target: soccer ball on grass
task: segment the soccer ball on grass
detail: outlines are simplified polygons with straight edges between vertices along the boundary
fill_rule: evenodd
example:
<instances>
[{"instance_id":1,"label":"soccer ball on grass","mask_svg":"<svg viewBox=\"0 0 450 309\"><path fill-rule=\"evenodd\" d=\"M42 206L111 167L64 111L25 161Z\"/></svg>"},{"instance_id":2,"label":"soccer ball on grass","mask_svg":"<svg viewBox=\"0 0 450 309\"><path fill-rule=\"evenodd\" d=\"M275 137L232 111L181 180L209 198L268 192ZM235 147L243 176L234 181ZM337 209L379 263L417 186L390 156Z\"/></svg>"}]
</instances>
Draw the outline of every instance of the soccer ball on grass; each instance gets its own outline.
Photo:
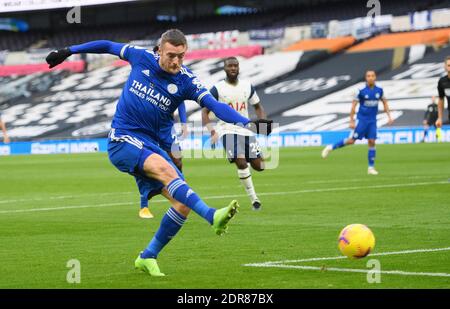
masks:
<instances>
[{"instance_id":1,"label":"soccer ball on grass","mask_svg":"<svg viewBox=\"0 0 450 309\"><path fill-rule=\"evenodd\" d=\"M366 226L362 224L352 224L347 226L343 229L339 235L338 244L339 249L342 254L350 258L355 259L366 257L369 253L373 251L375 244L375 239L374 235L370 229Z\"/></svg>"}]
</instances>

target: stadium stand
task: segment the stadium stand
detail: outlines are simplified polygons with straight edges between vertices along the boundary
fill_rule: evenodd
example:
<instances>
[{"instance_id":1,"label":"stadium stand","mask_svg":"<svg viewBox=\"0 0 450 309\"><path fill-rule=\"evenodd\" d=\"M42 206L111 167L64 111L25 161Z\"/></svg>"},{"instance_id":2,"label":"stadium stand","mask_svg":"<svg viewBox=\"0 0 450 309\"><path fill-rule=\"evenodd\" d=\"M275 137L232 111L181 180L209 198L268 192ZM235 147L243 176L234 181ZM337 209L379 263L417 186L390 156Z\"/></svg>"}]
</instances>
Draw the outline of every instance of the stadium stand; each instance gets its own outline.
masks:
<instances>
[{"instance_id":1,"label":"stadium stand","mask_svg":"<svg viewBox=\"0 0 450 309\"><path fill-rule=\"evenodd\" d=\"M341 0L328 3L301 1L295 5L289 5L268 10L262 8L254 13L230 16L207 15L200 17L185 18L178 21L161 21L155 20L137 23L131 18L127 24L115 24L113 20L101 24L95 20L87 23L95 25L58 25L57 31L48 27L35 31L17 34L12 34L0 30L0 50L5 49L12 51L24 50L45 39L43 47L56 48L73 44L77 42L103 38L124 42L139 39L156 39L163 30L169 28L182 28L186 34L192 34L206 32L213 32L238 29L243 32L253 29L282 27L309 24L313 22L324 22L328 20L344 20L364 16L367 12L367 8L362 5L354 5L358 1L349 0L345 1ZM414 1L401 0L383 3L383 10L393 15L400 15L419 10L431 8L449 7L448 0ZM102 11L98 8L94 12L100 20L108 18L101 17ZM60 19L64 19L66 12L55 11L55 14L61 14ZM86 8L88 16L93 15L90 8ZM150 6L141 9L152 11Z\"/></svg>"},{"instance_id":2,"label":"stadium stand","mask_svg":"<svg viewBox=\"0 0 450 309\"><path fill-rule=\"evenodd\" d=\"M395 33L385 34L381 35L357 45L350 48L349 51L352 52L357 52L370 50L410 46L420 44L437 45L441 45L445 44L449 41L450 33L450 28L445 29L427 30L414 32L402 33Z\"/></svg>"},{"instance_id":3,"label":"stadium stand","mask_svg":"<svg viewBox=\"0 0 450 309\"><path fill-rule=\"evenodd\" d=\"M45 32L41 31L33 31L21 33L10 32L2 31L0 29L0 50L21 51L30 48L34 44L46 38Z\"/></svg>"},{"instance_id":4,"label":"stadium stand","mask_svg":"<svg viewBox=\"0 0 450 309\"><path fill-rule=\"evenodd\" d=\"M423 63L430 63L433 68L448 51L450 28L415 30L416 26L411 10L443 7L446 1L403 1L388 3L383 8L390 13L408 15L385 18L383 28L375 29L372 24L365 26L362 18L351 20L344 19L364 16L365 6L351 6L351 1L337 1L326 6L317 3L311 7L302 6L277 8L252 14L233 16L204 16L193 20L186 18L176 22L153 21L149 23L140 23L70 26L50 32L42 29L23 33L0 32L0 48L19 52L0 54L0 97L0 108L14 140L93 137L106 136L122 86L130 70L127 63L116 58L91 55L82 58L74 56L56 70L49 70L43 60L50 49L97 39L105 39L142 45L150 49L162 31L170 27L178 27L193 37L189 37L191 49L186 62L208 88L224 77L221 67L223 58L232 55L238 56L241 63L241 76L250 80L256 87L269 117L281 124L281 131L338 130L347 125L348 108L354 91L362 80L367 68L374 69L386 85L387 96L393 98L394 116L400 126L417 124L424 100L408 92L413 108L408 108L394 95L396 87L403 89L416 82L414 78L394 82L394 77ZM446 20L450 10L428 11L429 23L428 28L450 26ZM187 101L188 121L200 121L199 105ZM333 19L343 20L323 24L325 32L314 33L315 22ZM427 85L444 71L440 67L423 84ZM384 33L394 29L404 31L399 33ZM425 90L423 97L429 96L432 92ZM385 119L380 119L380 126L386 124ZM213 32L237 29L232 32Z\"/></svg>"},{"instance_id":5,"label":"stadium stand","mask_svg":"<svg viewBox=\"0 0 450 309\"><path fill-rule=\"evenodd\" d=\"M302 40L283 49L285 51L291 51L300 50L304 51L313 50L326 50L332 53L337 52L354 44L356 40L353 36L348 36L346 37L335 38L329 39L326 38L318 39Z\"/></svg>"}]
</instances>

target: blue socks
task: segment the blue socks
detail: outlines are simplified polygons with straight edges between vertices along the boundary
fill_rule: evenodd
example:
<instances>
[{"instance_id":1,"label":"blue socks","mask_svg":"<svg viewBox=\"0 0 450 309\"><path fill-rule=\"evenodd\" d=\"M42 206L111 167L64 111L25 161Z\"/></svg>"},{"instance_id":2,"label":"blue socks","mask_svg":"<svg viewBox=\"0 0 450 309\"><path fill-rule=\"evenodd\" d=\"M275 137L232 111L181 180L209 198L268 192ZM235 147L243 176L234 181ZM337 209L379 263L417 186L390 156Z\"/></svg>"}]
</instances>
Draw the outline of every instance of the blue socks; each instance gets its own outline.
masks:
<instances>
[{"instance_id":1,"label":"blue socks","mask_svg":"<svg viewBox=\"0 0 450 309\"><path fill-rule=\"evenodd\" d=\"M173 198L182 203L191 209L206 220L211 224L213 223L213 219L215 211L215 209L210 207L200 199L200 198L184 181L179 178L177 178L167 185L167 189L169 193Z\"/></svg>"},{"instance_id":2,"label":"blue socks","mask_svg":"<svg viewBox=\"0 0 450 309\"><path fill-rule=\"evenodd\" d=\"M164 247L177 233L180 230L186 219L184 216L177 212L174 208L170 208L164 216L161 222L160 227L147 247L141 254L141 258L156 258L159 253Z\"/></svg>"},{"instance_id":3,"label":"blue socks","mask_svg":"<svg viewBox=\"0 0 450 309\"><path fill-rule=\"evenodd\" d=\"M376 150L374 146L373 148L369 148L368 153L368 163L369 167L374 167L375 160L376 154Z\"/></svg>"},{"instance_id":4,"label":"blue socks","mask_svg":"<svg viewBox=\"0 0 450 309\"><path fill-rule=\"evenodd\" d=\"M184 216L179 213L172 207L167 212L164 216L160 224L160 227L147 247L140 255L141 258L154 258L156 259L159 253L178 232L180 230L186 219ZM212 225L215 209L210 207L203 202L200 198L184 181L178 178L169 183L167 187L168 192L173 198L182 203L207 220ZM141 197L141 208L144 203L144 201ZM144 200L148 204L147 199Z\"/></svg>"},{"instance_id":5,"label":"blue socks","mask_svg":"<svg viewBox=\"0 0 450 309\"><path fill-rule=\"evenodd\" d=\"M334 150L345 146L345 141L347 140L343 139L345 140L342 140L339 142L333 145L332 148Z\"/></svg>"}]
</instances>

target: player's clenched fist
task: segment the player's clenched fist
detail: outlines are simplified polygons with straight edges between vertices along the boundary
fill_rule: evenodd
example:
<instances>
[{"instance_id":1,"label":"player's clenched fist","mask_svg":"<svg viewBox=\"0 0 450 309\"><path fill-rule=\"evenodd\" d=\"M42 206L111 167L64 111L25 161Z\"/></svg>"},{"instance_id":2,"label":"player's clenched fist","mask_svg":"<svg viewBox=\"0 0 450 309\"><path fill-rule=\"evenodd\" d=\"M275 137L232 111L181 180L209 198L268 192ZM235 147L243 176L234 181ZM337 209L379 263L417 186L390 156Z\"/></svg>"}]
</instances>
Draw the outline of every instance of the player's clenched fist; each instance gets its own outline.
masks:
<instances>
[{"instance_id":1,"label":"player's clenched fist","mask_svg":"<svg viewBox=\"0 0 450 309\"><path fill-rule=\"evenodd\" d=\"M51 51L46 58L46 62L49 64L49 68L52 68L63 62L65 59L72 55L72 54L69 48L65 48L63 49Z\"/></svg>"}]
</instances>

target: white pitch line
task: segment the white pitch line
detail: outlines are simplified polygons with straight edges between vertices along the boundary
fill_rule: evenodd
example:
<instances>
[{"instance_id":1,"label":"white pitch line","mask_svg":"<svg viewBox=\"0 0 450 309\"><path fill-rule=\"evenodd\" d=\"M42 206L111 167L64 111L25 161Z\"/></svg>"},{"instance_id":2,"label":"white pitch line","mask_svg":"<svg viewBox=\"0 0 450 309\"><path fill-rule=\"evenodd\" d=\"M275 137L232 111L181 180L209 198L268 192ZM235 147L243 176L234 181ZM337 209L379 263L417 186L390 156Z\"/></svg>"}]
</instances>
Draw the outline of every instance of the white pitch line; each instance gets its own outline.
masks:
<instances>
[{"instance_id":1,"label":"white pitch line","mask_svg":"<svg viewBox=\"0 0 450 309\"><path fill-rule=\"evenodd\" d=\"M311 184L322 184L333 183L352 182L373 181L373 178L367 177L363 178L342 179L319 180L312 180L304 182L304 183ZM430 176L422 175L418 175L414 176L389 176L389 179L431 179L435 178L442 179L443 177L439 175L440 176L434 175L435 176L428 175Z\"/></svg>"},{"instance_id":2,"label":"white pitch line","mask_svg":"<svg viewBox=\"0 0 450 309\"><path fill-rule=\"evenodd\" d=\"M68 195L64 195L45 197L41 197L22 199L0 200L0 204L10 203L25 202L41 201L46 200L51 200L66 199L83 197L94 196L110 196L131 194L135 192L127 191L129 192L114 192L92 193L85 193Z\"/></svg>"},{"instance_id":3,"label":"white pitch line","mask_svg":"<svg viewBox=\"0 0 450 309\"><path fill-rule=\"evenodd\" d=\"M0 211L0 214L14 213L33 212L47 211L60 210L74 209L91 208L95 208L108 207L117 206L130 205L135 203L126 202L122 202L124 203L110 203L91 205L84 205L66 206L58 207L36 208L26 209L10 210Z\"/></svg>"},{"instance_id":4,"label":"white pitch line","mask_svg":"<svg viewBox=\"0 0 450 309\"><path fill-rule=\"evenodd\" d=\"M93 193L89 193L71 194L45 197L25 198L18 199L0 200L0 204L4 204L24 202L29 202L50 200L67 199L84 197L95 196L112 196L134 194L134 191L127 191L123 192L113 192ZM345 182L362 181L368 179L358 178L360 179L347 180L313 181L309 181L298 183L298 185L307 184L331 183L340 182ZM241 185L231 186L215 186L197 187L194 189L207 189L212 188L216 189L220 188L241 187ZM313 189L309 190L291 191L297 193L303 193L320 192L325 189ZM435 176L413 176L409 177L400 177L406 179L429 178L438 178ZM261 183L257 186L274 186L274 183ZM333 188L328 188L327 191L338 191L337 189ZM343 187L339 190L349 190L349 187ZM231 195L226 195L219 198L234 197ZM420 185L423 183L410 183L410 185ZM433 182L432 184L436 184L441 182ZM447 183L446 181L442 181L442 183L442 184ZM383 186L391 186L388 184L386 185L380 185ZM265 192L260 195L267 195ZM394 184L392 185L396 186L399 184ZM281 192L280 194L286 194Z\"/></svg>"},{"instance_id":5,"label":"white pitch line","mask_svg":"<svg viewBox=\"0 0 450 309\"><path fill-rule=\"evenodd\" d=\"M246 264L243 266L253 266L257 267L269 266L274 266L278 264L294 263L307 262L322 261L331 260L348 259L344 256L335 256L333 257L327 257L311 258L292 260L271 261L259 263ZM446 247L444 248L422 249L408 250L388 252L374 253L370 254L368 257L378 256L401 255L405 254L424 253L433 252L446 251L450 251L450 247Z\"/></svg>"},{"instance_id":6,"label":"white pitch line","mask_svg":"<svg viewBox=\"0 0 450 309\"><path fill-rule=\"evenodd\" d=\"M395 188L416 186L420 186L442 184L450 184L448 181L440 181L438 182L425 182L415 183L393 184L366 186L341 187L331 188L315 189L297 190L293 191L275 192L265 192L259 193L260 196L264 196L287 195L291 194L314 193L326 192L347 191L366 189ZM85 208L110 207L122 205L126 205L135 204L132 202L124 202L122 203L89 204L83 205L78 205L57 207L39 208L22 209L12 210L4 210L0 211L0 214L17 213L33 211L37 212L40 211L46 211L70 209ZM202 199L206 200L228 198L245 197L248 195L244 194L233 194L231 195L225 195L207 196ZM162 202L166 200L155 200L152 202Z\"/></svg>"},{"instance_id":7,"label":"white pitch line","mask_svg":"<svg viewBox=\"0 0 450 309\"><path fill-rule=\"evenodd\" d=\"M323 267L300 265L289 265L286 263L294 263L318 261L346 259L348 258L344 256L336 256L334 257L308 258L307 259L291 260L277 261L258 263L245 264L242 266L251 267L276 268L311 270L325 271L344 272L367 273L374 270L366 269L355 269L347 268L327 267ZM406 254L421 253L445 251L450 251L450 246L445 248L426 249L406 250L402 251L386 252L371 254L367 257L380 256L397 255ZM409 272L397 270L383 270L378 273L385 274L389 274L409 276L420 276L443 277L450 277L450 273L440 273L418 272Z\"/></svg>"},{"instance_id":8,"label":"white pitch line","mask_svg":"<svg viewBox=\"0 0 450 309\"><path fill-rule=\"evenodd\" d=\"M325 267L308 266L296 265L291 265L278 264L274 265L262 265L258 267L264 267L268 268L269 267L290 269L313 270L323 271L346 272L362 273L375 272L375 271L368 269L359 269L343 268L329 267L331 268ZM397 270L382 270L377 273L384 274L388 274L408 276L420 276L443 277L450 277L450 274L446 273L438 273L416 272L409 272Z\"/></svg>"}]
</instances>

